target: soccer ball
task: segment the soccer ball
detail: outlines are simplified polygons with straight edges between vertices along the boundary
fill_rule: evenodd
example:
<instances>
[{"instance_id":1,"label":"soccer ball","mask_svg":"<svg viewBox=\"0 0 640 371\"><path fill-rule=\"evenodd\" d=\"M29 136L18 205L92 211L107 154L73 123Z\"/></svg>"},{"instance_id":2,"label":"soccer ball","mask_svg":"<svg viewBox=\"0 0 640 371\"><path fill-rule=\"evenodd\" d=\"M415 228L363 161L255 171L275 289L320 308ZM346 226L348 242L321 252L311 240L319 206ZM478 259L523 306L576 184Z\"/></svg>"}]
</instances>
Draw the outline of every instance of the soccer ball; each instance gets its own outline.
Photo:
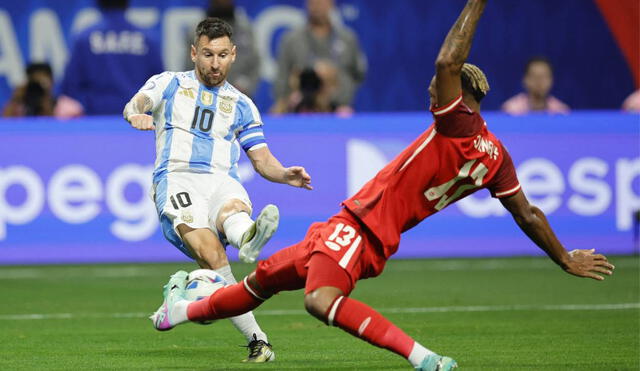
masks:
<instances>
[{"instance_id":1,"label":"soccer ball","mask_svg":"<svg viewBox=\"0 0 640 371\"><path fill-rule=\"evenodd\" d=\"M192 301L199 300L212 294L221 288L227 285L226 281L220 274L208 269L200 269L192 271L188 274L185 295L186 299Z\"/></svg>"}]
</instances>

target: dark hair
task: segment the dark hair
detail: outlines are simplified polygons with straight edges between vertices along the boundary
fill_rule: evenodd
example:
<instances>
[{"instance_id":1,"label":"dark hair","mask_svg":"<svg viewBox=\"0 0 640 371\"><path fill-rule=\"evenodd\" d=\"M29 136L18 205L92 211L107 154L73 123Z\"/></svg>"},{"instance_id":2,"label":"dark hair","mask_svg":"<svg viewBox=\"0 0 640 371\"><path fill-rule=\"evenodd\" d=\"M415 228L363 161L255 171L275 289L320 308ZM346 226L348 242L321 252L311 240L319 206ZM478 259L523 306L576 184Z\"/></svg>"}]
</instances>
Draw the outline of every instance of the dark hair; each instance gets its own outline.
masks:
<instances>
[{"instance_id":1,"label":"dark hair","mask_svg":"<svg viewBox=\"0 0 640 371\"><path fill-rule=\"evenodd\" d=\"M52 70L48 63L31 63L26 67L27 81L23 100L26 116L34 116L50 114L50 112L46 109L47 101L51 99L50 92L47 91L40 81L33 78L33 75L39 72L47 74L53 81Z\"/></svg>"},{"instance_id":2,"label":"dark hair","mask_svg":"<svg viewBox=\"0 0 640 371\"><path fill-rule=\"evenodd\" d=\"M215 17L220 18L231 24L235 23L235 5L233 0L229 1L211 0L208 8L206 12L206 17Z\"/></svg>"},{"instance_id":3,"label":"dark hair","mask_svg":"<svg viewBox=\"0 0 640 371\"><path fill-rule=\"evenodd\" d=\"M306 68L299 74L299 85L300 91L304 94L315 94L321 89L322 85L322 81L318 75L313 68Z\"/></svg>"},{"instance_id":4,"label":"dark hair","mask_svg":"<svg viewBox=\"0 0 640 371\"><path fill-rule=\"evenodd\" d=\"M227 36L231 39L233 34L232 27L228 23L223 20L219 18L212 17L208 17L203 20L197 25L193 44L197 46L200 37L205 36L211 40Z\"/></svg>"},{"instance_id":5,"label":"dark hair","mask_svg":"<svg viewBox=\"0 0 640 371\"><path fill-rule=\"evenodd\" d=\"M299 89L302 96L300 102L293 107L293 112L299 113L324 112L327 108L330 112L334 112L336 108L334 102L330 102L328 107L322 107L318 100L320 91L323 85L323 81L314 69L307 67L299 74Z\"/></svg>"},{"instance_id":6,"label":"dark hair","mask_svg":"<svg viewBox=\"0 0 640 371\"><path fill-rule=\"evenodd\" d=\"M97 4L99 8L106 10L115 9L126 9L128 6L129 1L127 0L97 0Z\"/></svg>"},{"instance_id":7,"label":"dark hair","mask_svg":"<svg viewBox=\"0 0 640 371\"><path fill-rule=\"evenodd\" d=\"M472 95L478 104L484 98L490 89L486 76L481 69L474 65L469 63L464 63L461 72L461 86L463 91Z\"/></svg>"},{"instance_id":8,"label":"dark hair","mask_svg":"<svg viewBox=\"0 0 640 371\"><path fill-rule=\"evenodd\" d=\"M29 78L32 74L33 74L40 71L44 72L51 77L53 76L51 66L47 63L31 63L27 66L26 71L26 73Z\"/></svg>"},{"instance_id":9,"label":"dark hair","mask_svg":"<svg viewBox=\"0 0 640 371\"><path fill-rule=\"evenodd\" d=\"M41 84L35 81L29 81L26 86L24 98L25 114L27 116L33 116L44 115L45 111L43 107L43 101L46 97L47 92L42 86Z\"/></svg>"},{"instance_id":10,"label":"dark hair","mask_svg":"<svg viewBox=\"0 0 640 371\"><path fill-rule=\"evenodd\" d=\"M535 56L530 58L527 62L525 66L524 72L525 76L529 71L530 67L535 63L543 63L547 65L553 75L553 68L548 58L547 58L543 56Z\"/></svg>"}]
</instances>

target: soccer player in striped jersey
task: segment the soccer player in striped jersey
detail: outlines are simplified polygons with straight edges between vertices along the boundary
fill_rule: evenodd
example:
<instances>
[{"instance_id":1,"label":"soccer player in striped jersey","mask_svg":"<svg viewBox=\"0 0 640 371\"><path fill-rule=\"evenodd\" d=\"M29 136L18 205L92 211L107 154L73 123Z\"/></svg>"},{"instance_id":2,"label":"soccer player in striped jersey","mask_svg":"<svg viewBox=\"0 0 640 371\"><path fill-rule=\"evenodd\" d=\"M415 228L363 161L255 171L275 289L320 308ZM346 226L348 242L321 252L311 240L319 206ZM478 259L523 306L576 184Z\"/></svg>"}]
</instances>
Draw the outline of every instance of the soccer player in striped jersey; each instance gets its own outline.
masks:
<instances>
[{"instance_id":1,"label":"soccer player in striped jersey","mask_svg":"<svg viewBox=\"0 0 640 371\"><path fill-rule=\"evenodd\" d=\"M164 235L169 241L203 268L215 270L230 283L236 282L230 268L224 246L227 242L238 249L240 260L253 263L261 249L277 229L279 217L278 210L274 205L267 205L253 222L251 218L251 202L238 177L238 162L241 147L246 153L256 171L270 181L311 189L310 177L302 166L284 167L270 152L263 133L261 117L253 102L225 80L236 57L236 48L231 40L232 30L228 24L218 18L207 18L198 24L190 54L196 69L186 72L167 72L151 77L126 106L123 113L125 119L135 128L141 130L156 130L156 159L153 177L153 194ZM275 357L266 336L250 313L230 319L236 327L247 338L250 353L247 362L267 362Z\"/></svg>"},{"instance_id":2,"label":"soccer player in striped jersey","mask_svg":"<svg viewBox=\"0 0 640 371\"><path fill-rule=\"evenodd\" d=\"M541 210L528 202L519 184L512 161L505 147L488 129L480 113L480 102L490 88L480 68L465 63L477 24L487 0L469 0L445 40L436 62L436 74L429 87L434 123L352 197L343 202L343 209L326 222L312 224L302 242L281 250L267 259L258 263L257 269L238 284L220 289L208 298L192 302L185 300L180 282L172 279L166 290L162 311L164 321L153 321L156 329L165 330L184 322L228 317L254 309L275 293L285 290L305 289L305 306L309 313L329 325L337 327L376 346L387 349L405 358L416 370L443 371L457 367L457 363L450 357L441 356L417 342L379 313L367 305L349 297L358 280L381 275L387 260L398 250L401 234L426 218L458 200L483 188L488 189L511 214L519 227L568 274L600 280L612 273L613 267L604 256L589 250L566 251L555 235Z\"/></svg>"}]
</instances>

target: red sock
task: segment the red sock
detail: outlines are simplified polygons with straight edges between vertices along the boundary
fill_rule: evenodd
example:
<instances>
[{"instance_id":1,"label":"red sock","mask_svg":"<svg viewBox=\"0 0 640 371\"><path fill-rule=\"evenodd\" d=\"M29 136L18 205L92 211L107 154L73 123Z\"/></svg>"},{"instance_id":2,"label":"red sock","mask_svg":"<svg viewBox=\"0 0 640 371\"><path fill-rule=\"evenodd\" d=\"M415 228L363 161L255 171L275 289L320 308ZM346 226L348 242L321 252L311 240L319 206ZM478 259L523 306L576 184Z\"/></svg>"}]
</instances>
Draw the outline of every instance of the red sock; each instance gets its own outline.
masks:
<instances>
[{"instance_id":1,"label":"red sock","mask_svg":"<svg viewBox=\"0 0 640 371\"><path fill-rule=\"evenodd\" d=\"M190 321L197 321L212 320L231 317L246 313L257 307L264 302L257 299L247 291L244 285L244 281L220 289L207 298L202 299L189 304L187 308L187 316Z\"/></svg>"},{"instance_id":2,"label":"red sock","mask_svg":"<svg viewBox=\"0 0 640 371\"><path fill-rule=\"evenodd\" d=\"M387 349L408 359L414 344L413 339L375 310L363 303L347 297L342 296L337 298L330 308L327 314L328 319L328 323L338 327L349 333L366 341L376 346ZM331 312L335 312L332 319ZM334 306L338 307L334 310Z\"/></svg>"}]
</instances>

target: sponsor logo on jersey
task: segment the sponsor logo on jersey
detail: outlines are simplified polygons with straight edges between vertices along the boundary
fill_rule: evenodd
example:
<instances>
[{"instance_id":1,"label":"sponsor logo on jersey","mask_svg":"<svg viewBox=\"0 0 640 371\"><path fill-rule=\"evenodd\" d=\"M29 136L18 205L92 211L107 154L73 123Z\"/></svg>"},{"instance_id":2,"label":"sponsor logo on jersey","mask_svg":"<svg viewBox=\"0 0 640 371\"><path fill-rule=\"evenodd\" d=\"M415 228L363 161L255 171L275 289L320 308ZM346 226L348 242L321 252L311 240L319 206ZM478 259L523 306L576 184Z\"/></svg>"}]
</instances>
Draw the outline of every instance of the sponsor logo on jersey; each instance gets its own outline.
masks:
<instances>
[{"instance_id":1,"label":"sponsor logo on jersey","mask_svg":"<svg viewBox=\"0 0 640 371\"><path fill-rule=\"evenodd\" d=\"M190 88L186 88L188 89L181 88L178 94L181 95L185 96L192 99L195 99L195 94L194 94L192 89Z\"/></svg>"},{"instance_id":2,"label":"sponsor logo on jersey","mask_svg":"<svg viewBox=\"0 0 640 371\"><path fill-rule=\"evenodd\" d=\"M201 98L201 100L203 104L208 106L212 105L213 101L213 94L207 91L202 91Z\"/></svg>"}]
</instances>

